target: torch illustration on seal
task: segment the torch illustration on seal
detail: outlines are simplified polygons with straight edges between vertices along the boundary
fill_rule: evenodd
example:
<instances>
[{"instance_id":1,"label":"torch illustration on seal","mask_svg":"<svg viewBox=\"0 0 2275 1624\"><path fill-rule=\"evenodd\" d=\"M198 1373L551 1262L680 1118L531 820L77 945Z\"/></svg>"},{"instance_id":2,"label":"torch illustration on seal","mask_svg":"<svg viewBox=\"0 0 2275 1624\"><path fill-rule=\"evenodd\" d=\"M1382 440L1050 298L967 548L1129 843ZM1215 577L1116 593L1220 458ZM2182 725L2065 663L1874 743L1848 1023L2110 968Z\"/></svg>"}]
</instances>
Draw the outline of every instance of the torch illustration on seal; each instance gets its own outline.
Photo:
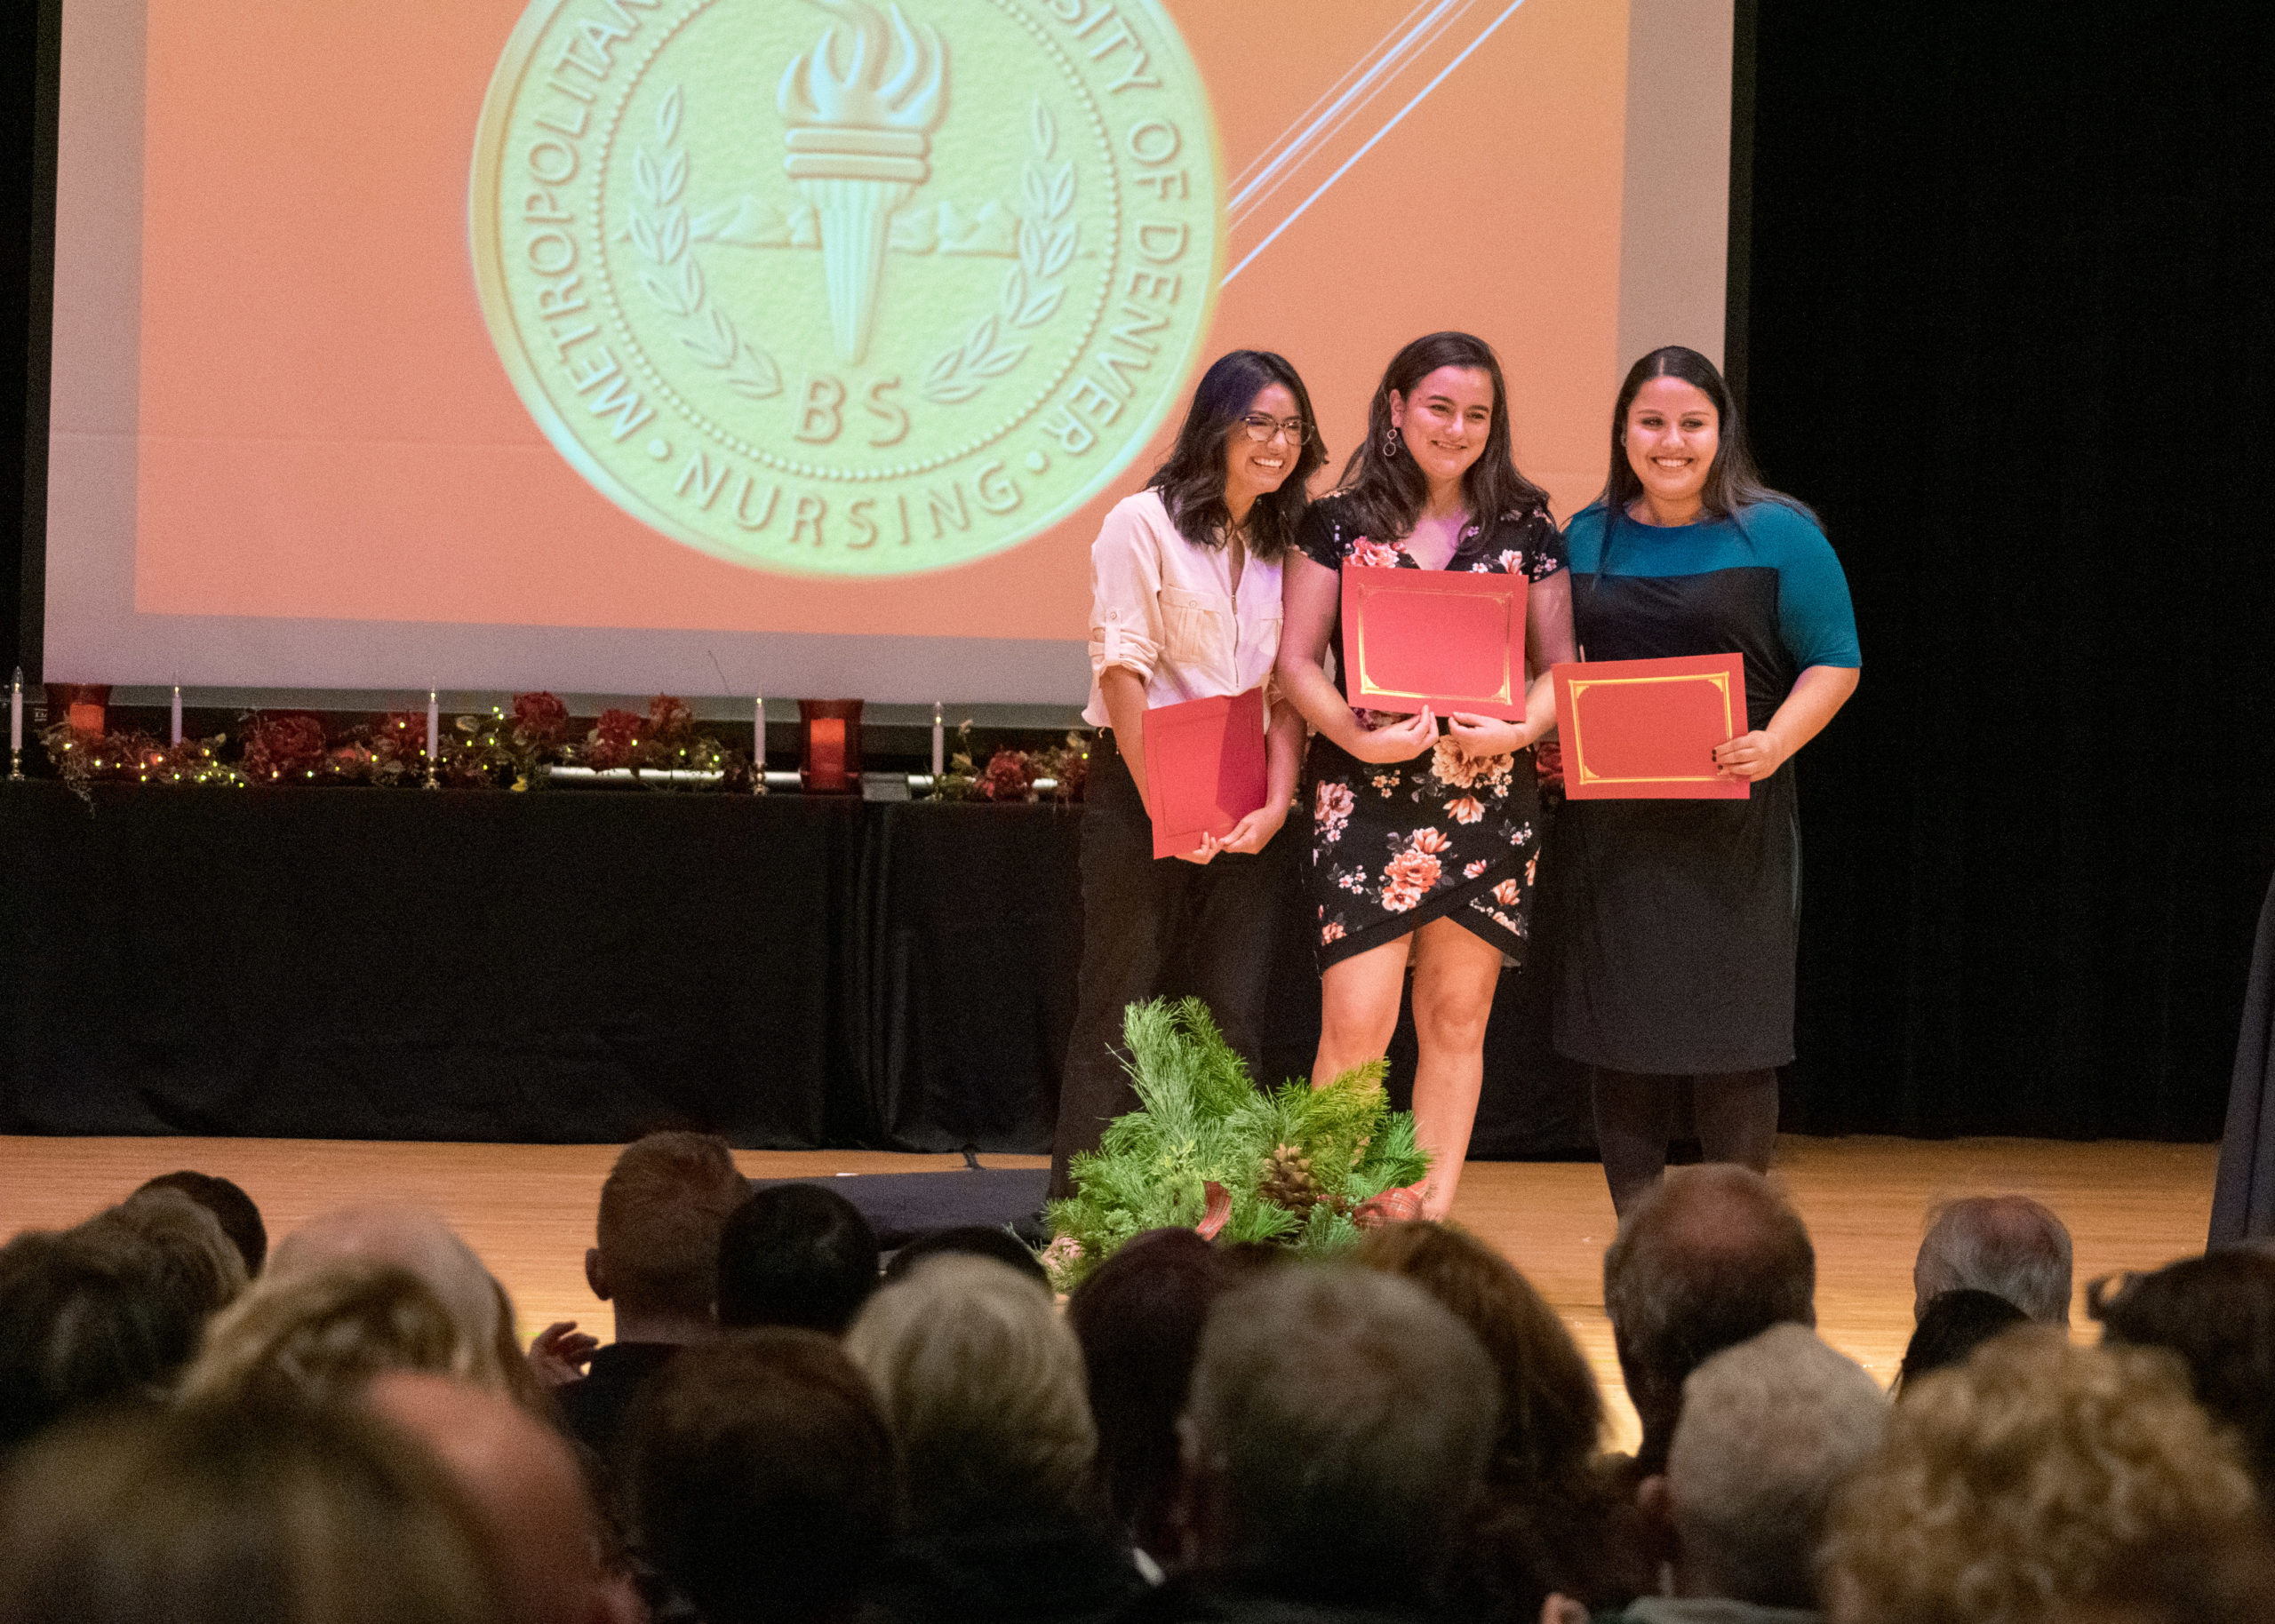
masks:
<instances>
[{"instance_id":1,"label":"torch illustration on seal","mask_svg":"<svg viewBox=\"0 0 2275 1624\"><path fill-rule=\"evenodd\" d=\"M778 102L787 124L786 171L817 211L834 331L842 360L861 362L870 344L892 214L930 178L930 140L945 111L947 56L935 29L911 22L895 4L889 20L866 0L812 0L844 21L850 39L831 27L810 53L794 59L782 78Z\"/></svg>"}]
</instances>

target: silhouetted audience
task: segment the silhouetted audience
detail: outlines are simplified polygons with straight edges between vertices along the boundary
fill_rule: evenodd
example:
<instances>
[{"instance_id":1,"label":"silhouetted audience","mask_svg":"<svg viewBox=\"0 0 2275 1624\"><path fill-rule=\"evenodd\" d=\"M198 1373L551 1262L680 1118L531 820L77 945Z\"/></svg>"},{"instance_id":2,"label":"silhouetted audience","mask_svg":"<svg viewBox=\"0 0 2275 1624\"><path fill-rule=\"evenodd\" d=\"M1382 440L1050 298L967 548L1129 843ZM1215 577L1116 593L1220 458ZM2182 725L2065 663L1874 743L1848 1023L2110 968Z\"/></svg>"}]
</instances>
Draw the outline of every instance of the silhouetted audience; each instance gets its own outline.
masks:
<instances>
[{"instance_id":1,"label":"silhouetted audience","mask_svg":"<svg viewBox=\"0 0 2275 1624\"><path fill-rule=\"evenodd\" d=\"M988 1257L935 1255L874 1295L847 1334L844 1349L873 1383L901 1447L907 1530L868 1588L868 1601L886 1619L906 1621L989 1619L1074 1621L1110 1618L1145 1587L1136 1565L1110 1527L1094 1474L1097 1437L1085 1391L1082 1353L1044 1286Z\"/></svg>"},{"instance_id":2,"label":"silhouetted audience","mask_svg":"<svg viewBox=\"0 0 2275 1624\"><path fill-rule=\"evenodd\" d=\"M1818 1594L1814 1563L1833 1495L1877 1451L1887 1426L1888 1401L1867 1373L1803 1326L1778 1325L1706 1360L1688 1377L1665 1477L1646 1481L1642 1499L1672 1532L1672 1596L1638 1599L1623 1616L1634 1624L1798 1624L1818 1616Z\"/></svg>"},{"instance_id":3,"label":"silhouetted audience","mask_svg":"<svg viewBox=\"0 0 2275 1624\"><path fill-rule=\"evenodd\" d=\"M1487 1470L1488 1492L1477 1536L1478 1559L1465 1568L1481 1588L1473 1604L1495 1618L1537 1619L1547 1595L1560 1592L1599 1609L1624 1603L1656 1580L1631 1498L1619 1493L1598 1454L1604 1411L1593 1372L1554 1310L1502 1255L1459 1229L1426 1222L1391 1224L1369 1232L1354 1254L1361 1264L1409 1278L1456 1314L1478 1338L1499 1374L1500 1419Z\"/></svg>"},{"instance_id":4,"label":"silhouetted audience","mask_svg":"<svg viewBox=\"0 0 2275 1624\"><path fill-rule=\"evenodd\" d=\"M1964 1363L1981 1344L2016 1326L2035 1323L2008 1299L1986 1291L1961 1288L1939 1293L1920 1313L1903 1357L1893 1391L1898 1399L1918 1379L1936 1370Z\"/></svg>"},{"instance_id":5,"label":"silhouetted audience","mask_svg":"<svg viewBox=\"0 0 2275 1624\"><path fill-rule=\"evenodd\" d=\"M621 1151L602 1189L596 1224L596 1244L586 1253L585 1274L594 1295L613 1306L615 1341L590 1353L587 1374L557 1388L555 1396L571 1433L603 1458L609 1458L623 1419L644 1382L667 1365L679 1348L714 1338L720 1236L728 1219L749 1193L723 1139L676 1130L647 1135ZM548 1328L546 1338L555 1341L574 1326L572 1322Z\"/></svg>"},{"instance_id":6,"label":"silhouetted audience","mask_svg":"<svg viewBox=\"0 0 2275 1624\"><path fill-rule=\"evenodd\" d=\"M1376 1270L1308 1265L1268 1272L1221 1300L1206 1329L1181 1429L1181 1503L1189 1562L1186 1575L1148 1598L1132 1616L1147 1620L1362 1620L1430 1616L1441 1604L1461 1534L1483 1493L1500 1405L1497 1373L1469 1328L1416 1284Z\"/></svg>"},{"instance_id":7,"label":"silhouetted audience","mask_svg":"<svg viewBox=\"0 0 2275 1624\"><path fill-rule=\"evenodd\" d=\"M10 1624L510 1624L476 1516L427 1452L399 1431L345 1407L280 1409L257 1404L124 1414L64 1427L28 1448L0 1477L0 1621Z\"/></svg>"},{"instance_id":8,"label":"silhouetted audience","mask_svg":"<svg viewBox=\"0 0 2275 1624\"><path fill-rule=\"evenodd\" d=\"M1046 1291L1050 1290L1049 1274L1033 1252L1007 1230L983 1225L962 1225L925 1232L895 1250L888 1262L884 1276L887 1282L898 1281L927 1260L944 1255L966 1255L984 1257L998 1262L1041 1285Z\"/></svg>"},{"instance_id":9,"label":"silhouetted audience","mask_svg":"<svg viewBox=\"0 0 2275 1624\"><path fill-rule=\"evenodd\" d=\"M880 1250L875 1232L860 1211L837 1192L817 1183L786 1183L754 1191L727 1219L718 1243L717 1322L726 1330L782 1325L840 1336L880 1283Z\"/></svg>"},{"instance_id":10,"label":"silhouetted audience","mask_svg":"<svg viewBox=\"0 0 2275 1624\"><path fill-rule=\"evenodd\" d=\"M2216 1421L2233 1429L2267 1504L2275 1507L2275 1256L2255 1248L2235 1247L2175 1262L2153 1272L2129 1277L2114 1293L2096 1287L2089 1295L2089 1313L2102 1323L2107 1344L2167 1349L2185 1365L2193 1397Z\"/></svg>"},{"instance_id":11,"label":"silhouetted audience","mask_svg":"<svg viewBox=\"0 0 2275 1624\"><path fill-rule=\"evenodd\" d=\"M1098 1437L1098 1475L1115 1520L1134 1545L1159 1564L1174 1560L1177 1532L1172 1516L1177 1477L1177 1420L1185 1404L1203 1330L1216 1301L1248 1276L1245 1268L1189 1229L1162 1229L1138 1236L1105 1261L1070 1296L1066 1317L1082 1348L1090 1405Z\"/></svg>"},{"instance_id":12,"label":"silhouetted audience","mask_svg":"<svg viewBox=\"0 0 2275 1624\"><path fill-rule=\"evenodd\" d=\"M834 1341L816 1332L772 1328L682 1352L643 1393L627 1421L621 1481L631 1535L664 1584L690 1603L706 1624L823 1624L845 1618L898 1535L899 1493L897 1453L892 1433L866 1381Z\"/></svg>"},{"instance_id":13,"label":"silhouetted audience","mask_svg":"<svg viewBox=\"0 0 2275 1624\"><path fill-rule=\"evenodd\" d=\"M627 1576L611 1568L611 1548L581 1468L564 1437L501 1392L428 1372L397 1369L374 1378L363 1395L367 1408L423 1442L454 1483L470 1509L500 1588L507 1624L639 1624L643 1608Z\"/></svg>"},{"instance_id":14,"label":"silhouetted audience","mask_svg":"<svg viewBox=\"0 0 2275 1624\"><path fill-rule=\"evenodd\" d=\"M137 1190L134 1195L162 1189L177 1190L211 1212L240 1255L248 1278L257 1278L262 1270L268 1247L267 1230L259 1207L243 1189L227 1178L189 1170L181 1170L151 1178Z\"/></svg>"},{"instance_id":15,"label":"silhouetted audience","mask_svg":"<svg viewBox=\"0 0 2275 1624\"><path fill-rule=\"evenodd\" d=\"M1821 1556L1828 1611L1839 1624L1928 1624L2068 1620L2070 1606L2177 1540L2249 1534L2260 1516L2253 1485L2231 1445L2189 1397L2183 1375L2169 1355L2136 1349L2072 1347L2061 1331L2040 1327L2009 1333L1982 1347L1966 1364L1926 1376L1893 1411L1883 1448L1836 1500Z\"/></svg>"},{"instance_id":16,"label":"silhouetted audience","mask_svg":"<svg viewBox=\"0 0 2275 1624\"><path fill-rule=\"evenodd\" d=\"M356 1257L316 1271L271 1272L212 1322L199 1356L183 1378L184 1397L196 1400L320 1403L353 1397L373 1377L391 1370L421 1371L458 1377L504 1391L506 1380L494 1341L469 1332L421 1278L388 1262Z\"/></svg>"},{"instance_id":17,"label":"silhouetted audience","mask_svg":"<svg viewBox=\"0 0 2275 1624\"><path fill-rule=\"evenodd\" d=\"M1934 1208L1914 1264L1915 1321L1936 1296L1959 1289L1980 1290L2001 1296L2040 1324L2064 1325L2070 1321L2073 1245L2065 1225L2042 1204L2019 1194L1964 1198Z\"/></svg>"},{"instance_id":18,"label":"silhouetted audience","mask_svg":"<svg viewBox=\"0 0 2275 1624\"><path fill-rule=\"evenodd\" d=\"M1632 1469L1637 1478L1662 1472L1680 1409L1683 1381L1704 1359L1784 1322L1814 1328L1815 1254L1807 1230L1790 1206L1764 1176L1729 1163L1673 1168L1625 1214L1604 1262L1604 1301L1622 1373L1643 1429Z\"/></svg>"}]
</instances>

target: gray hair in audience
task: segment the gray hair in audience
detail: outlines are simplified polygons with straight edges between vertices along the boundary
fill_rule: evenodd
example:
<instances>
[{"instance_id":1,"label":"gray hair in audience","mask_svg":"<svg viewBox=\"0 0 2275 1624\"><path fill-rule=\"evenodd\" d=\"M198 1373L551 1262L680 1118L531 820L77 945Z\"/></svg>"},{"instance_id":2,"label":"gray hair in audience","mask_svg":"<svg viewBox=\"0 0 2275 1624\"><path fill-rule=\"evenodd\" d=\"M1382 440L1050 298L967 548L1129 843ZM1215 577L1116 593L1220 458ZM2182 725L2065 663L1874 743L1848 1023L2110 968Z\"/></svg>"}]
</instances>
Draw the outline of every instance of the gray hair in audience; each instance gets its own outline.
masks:
<instances>
[{"instance_id":1,"label":"gray hair in audience","mask_svg":"<svg viewBox=\"0 0 2275 1624\"><path fill-rule=\"evenodd\" d=\"M437 1213L412 1205L374 1205L339 1209L314 1218L285 1238L274 1250L262 1279L300 1278L349 1260L392 1264L418 1277L443 1304L468 1339L495 1344L501 1335L503 1315L499 1287L479 1258Z\"/></svg>"},{"instance_id":2,"label":"gray hair in audience","mask_svg":"<svg viewBox=\"0 0 2275 1624\"><path fill-rule=\"evenodd\" d=\"M311 1272L265 1271L261 1279L212 1322L200 1353L181 1380L184 1397L204 1401L323 1402L355 1392L381 1371L406 1369L451 1375L499 1390L507 1388L497 1342L474 1338L420 1278L387 1262L349 1260Z\"/></svg>"},{"instance_id":3,"label":"gray hair in audience","mask_svg":"<svg viewBox=\"0 0 2275 1624\"><path fill-rule=\"evenodd\" d=\"M1411 1601L1416 1586L1433 1578L1449 1536L1480 1492L1499 1414L1499 1383L1493 1364L1467 1326L1412 1281L1369 1270L1303 1265L1273 1271L1219 1300L1205 1330L1181 1428L1187 1477L1213 1498L1222 1526L1203 1562L1219 1571L1248 1573L1358 1600L1369 1594Z\"/></svg>"},{"instance_id":4,"label":"gray hair in audience","mask_svg":"<svg viewBox=\"0 0 2275 1624\"><path fill-rule=\"evenodd\" d=\"M1804 1327L1788 1323L1706 1359L1685 1381L1683 1409L1671 1447L1667 1476L1673 1517L1693 1588L1761 1605L1805 1608L1816 1606L1813 1560L1833 1494L1878 1448L1888 1423L1888 1402L1869 1373Z\"/></svg>"},{"instance_id":5,"label":"gray hair in audience","mask_svg":"<svg viewBox=\"0 0 2275 1624\"><path fill-rule=\"evenodd\" d=\"M874 1385L902 1448L909 1524L919 1531L1026 1517L1090 1513L1097 1505L1093 1470L1097 1445L1081 1350L1046 1289L994 1259L951 1254L932 1259L872 1296L846 1333L844 1350Z\"/></svg>"},{"instance_id":6,"label":"gray hair in audience","mask_svg":"<svg viewBox=\"0 0 2275 1624\"><path fill-rule=\"evenodd\" d=\"M2072 1271L2072 1240L2062 1221L2040 1203L2021 1195L1977 1196L1948 1201L1933 1209L1914 1266L1915 1318L1937 1294L1959 1288L1980 1290L2005 1298L2038 1323L2064 1326L2069 1323Z\"/></svg>"}]
</instances>

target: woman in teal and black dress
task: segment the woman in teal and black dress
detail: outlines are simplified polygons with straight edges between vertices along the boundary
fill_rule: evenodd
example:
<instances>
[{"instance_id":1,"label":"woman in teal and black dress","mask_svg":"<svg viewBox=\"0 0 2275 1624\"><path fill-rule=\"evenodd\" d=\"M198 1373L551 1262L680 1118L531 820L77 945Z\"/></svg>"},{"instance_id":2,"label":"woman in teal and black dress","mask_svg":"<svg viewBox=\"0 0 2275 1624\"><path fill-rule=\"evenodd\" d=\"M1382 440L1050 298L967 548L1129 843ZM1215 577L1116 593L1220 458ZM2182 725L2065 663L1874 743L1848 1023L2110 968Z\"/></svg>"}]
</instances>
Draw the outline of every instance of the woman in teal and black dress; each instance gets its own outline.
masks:
<instances>
[{"instance_id":1,"label":"woman in teal and black dress","mask_svg":"<svg viewBox=\"0 0 2275 1624\"><path fill-rule=\"evenodd\" d=\"M1704 1155L1766 1170L1775 1141L1779 1066L1792 1061L1800 884L1798 800L1789 761L1854 693L1862 661L1841 565L1808 509L1760 484L1723 379L1704 355L1677 346L1648 354L1628 373L1614 410L1607 491L1568 527L1576 636L1585 658L1613 660L1740 652L1745 663L1749 730L1715 752L1723 774L1752 781L1747 800L1574 800L1559 814L1543 882L1553 887L1561 926L1553 1015L1556 1048L1589 1066L1598 1139L1615 1204L1624 1211L1663 1171L1676 1108L1687 1091Z\"/></svg>"}]
</instances>

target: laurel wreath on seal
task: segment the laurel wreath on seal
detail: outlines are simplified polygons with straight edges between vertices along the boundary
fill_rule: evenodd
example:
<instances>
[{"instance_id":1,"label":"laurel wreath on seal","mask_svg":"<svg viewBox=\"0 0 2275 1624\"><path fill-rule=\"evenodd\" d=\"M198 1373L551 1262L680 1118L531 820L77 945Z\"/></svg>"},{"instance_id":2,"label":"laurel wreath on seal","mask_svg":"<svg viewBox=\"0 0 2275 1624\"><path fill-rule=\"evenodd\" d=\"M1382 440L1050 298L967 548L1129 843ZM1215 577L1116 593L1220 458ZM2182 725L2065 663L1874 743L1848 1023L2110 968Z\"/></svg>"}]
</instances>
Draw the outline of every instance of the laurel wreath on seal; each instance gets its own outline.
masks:
<instances>
[{"instance_id":1,"label":"laurel wreath on seal","mask_svg":"<svg viewBox=\"0 0 2275 1624\"><path fill-rule=\"evenodd\" d=\"M688 157L678 141L683 103L682 89L675 85L665 96L656 114L656 147L636 147L633 164L634 188L648 210L635 209L629 216L629 235L635 246L654 268L641 274L640 283L658 306L680 322L679 339L698 362L712 370L727 373L727 386L748 399L767 399L781 393L779 368L765 351L747 342L708 293L704 275L690 251L690 224L683 200L688 179Z\"/></svg>"},{"instance_id":2,"label":"laurel wreath on seal","mask_svg":"<svg viewBox=\"0 0 2275 1624\"><path fill-rule=\"evenodd\" d=\"M1008 273L996 311L979 321L962 344L942 354L929 370L921 392L929 402L951 405L974 399L988 381L1012 370L1027 353L1027 345L1006 341L1006 331L1034 329L1058 310L1065 293L1061 277L1076 252L1079 228L1066 218L1074 208L1076 180L1074 165L1070 160L1052 171L1045 167L1057 155L1058 134L1051 115L1037 100L1031 115L1031 135L1036 157L1022 165L1022 191L1026 207L1018 231L1018 263Z\"/></svg>"}]
</instances>

